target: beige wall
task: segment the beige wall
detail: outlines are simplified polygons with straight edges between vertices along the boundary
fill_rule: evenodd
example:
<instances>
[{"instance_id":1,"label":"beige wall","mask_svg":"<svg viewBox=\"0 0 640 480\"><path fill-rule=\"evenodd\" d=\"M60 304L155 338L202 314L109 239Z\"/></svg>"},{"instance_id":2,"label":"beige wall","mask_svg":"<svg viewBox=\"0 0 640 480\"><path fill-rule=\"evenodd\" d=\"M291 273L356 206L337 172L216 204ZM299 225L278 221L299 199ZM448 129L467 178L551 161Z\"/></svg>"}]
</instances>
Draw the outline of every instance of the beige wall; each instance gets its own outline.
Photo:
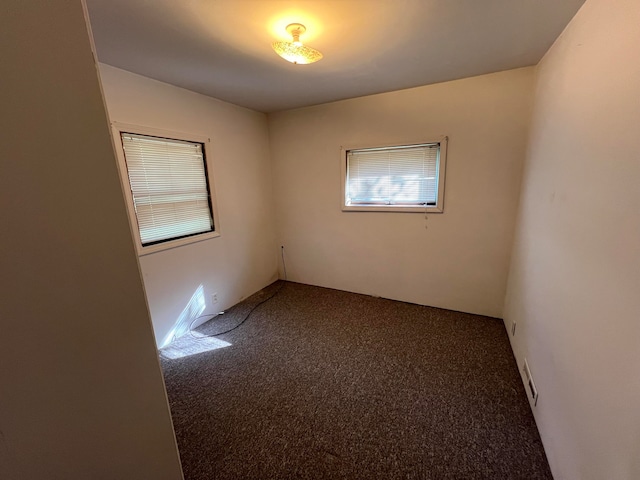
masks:
<instances>
[{"instance_id":1,"label":"beige wall","mask_svg":"<svg viewBox=\"0 0 640 480\"><path fill-rule=\"evenodd\" d=\"M268 115L269 122L278 226L278 242L285 246L288 276L295 281L451 309L500 317L502 312L530 109L533 80L533 68L516 70ZM431 214L428 219L417 213L341 212L340 146L362 146L434 140L441 135L449 135L444 214Z\"/></svg>"},{"instance_id":2,"label":"beige wall","mask_svg":"<svg viewBox=\"0 0 640 480\"><path fill-rule=\"evenodd\" d=\"M0 258L0 478L4 480L77 479L182 479L182 475L148 313L118 177L109 130L81 1L64 2L5 0L0 18L0 69L2 104L0 111L0 199L1 209Z\"/></svg>"},{"instance_id":3,"label":"beige wall","mask_svg":"<svg viewBox=\"0 0 640 480\"><path fill-rule=\"evenodd\" d=\"M209 159L213 164L213 173L219 214L216 220L221 237L139 257L158 346L169 341L183 311L198 288L202 285L206 304L205 314L224 310L277 279L278 250L276 246L267 122L266 115L137 75L106 65L100 65L100 72L111 121L200 135L211 138ZM218 293L219 303L214 305L210 295Z\"/></svg>"},{"instance_id":4,"label":"beige wall","mask_svg":"<svg viewBox=\"0 0 640 480\"><path fill-rule=\"evenodd\" d=\"M518 321L513 346L520 366L526 355L539 391L538 405L533 409L556 480L630 480L640 478L640 239L640 3L636 0L588 0L539 66L532 129L505 312L506 324Z\"/></svg>"}]
</instances>

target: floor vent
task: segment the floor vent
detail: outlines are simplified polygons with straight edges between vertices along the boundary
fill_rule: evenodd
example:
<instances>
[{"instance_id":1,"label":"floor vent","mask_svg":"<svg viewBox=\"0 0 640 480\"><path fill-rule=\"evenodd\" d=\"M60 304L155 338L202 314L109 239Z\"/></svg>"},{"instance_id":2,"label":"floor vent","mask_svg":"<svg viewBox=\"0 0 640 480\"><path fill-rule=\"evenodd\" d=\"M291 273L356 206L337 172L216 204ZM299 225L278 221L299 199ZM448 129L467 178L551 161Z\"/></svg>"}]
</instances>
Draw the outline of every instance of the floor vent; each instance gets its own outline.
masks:
<instances>
[{"instance_id":1,"label":"floor vent","mask_svg":"<svg viewBox=\"0 0 640 480\"><path fill-rule=\"evenodd\" d=\"M530 393L535 407L537 404L538 396L538 392L532 377L530 369L527 361L525 358L523 370L527 384L529 388Z\"/></svg>"}]
</instances>

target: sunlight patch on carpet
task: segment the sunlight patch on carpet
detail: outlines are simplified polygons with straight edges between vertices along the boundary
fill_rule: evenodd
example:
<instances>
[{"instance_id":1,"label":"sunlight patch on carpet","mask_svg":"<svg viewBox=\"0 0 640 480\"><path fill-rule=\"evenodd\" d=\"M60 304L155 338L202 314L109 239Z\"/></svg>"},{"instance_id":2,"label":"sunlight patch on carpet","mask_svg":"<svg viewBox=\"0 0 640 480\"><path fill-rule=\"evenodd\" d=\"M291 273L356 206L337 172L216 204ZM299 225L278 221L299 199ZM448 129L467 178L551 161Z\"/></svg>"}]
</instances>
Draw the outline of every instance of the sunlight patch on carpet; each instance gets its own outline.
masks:
<instances>
[{"instance_id":1,"label":"sunlight patch on carpet","mask_svg":"<svg viewBox=\"0 0 640 480\"><path fill-rule=\"evenodd\" d=\"M160 354L167 359L175 359L182 358L226 347L232 344L214 337L194 337L189 334L187 334L175 340L165 347L160 350Z\"/></svg>"}]
</instances>

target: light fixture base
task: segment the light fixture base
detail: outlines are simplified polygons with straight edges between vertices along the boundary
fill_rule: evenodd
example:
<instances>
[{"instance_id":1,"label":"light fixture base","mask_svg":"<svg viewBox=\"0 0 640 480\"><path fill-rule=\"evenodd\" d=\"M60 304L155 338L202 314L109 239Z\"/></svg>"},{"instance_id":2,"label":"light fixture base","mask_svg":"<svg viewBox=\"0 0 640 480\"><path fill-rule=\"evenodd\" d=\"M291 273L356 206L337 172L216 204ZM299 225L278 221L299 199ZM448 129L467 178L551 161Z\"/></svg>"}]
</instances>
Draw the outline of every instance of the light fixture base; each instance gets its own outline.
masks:
<instances>
[{"instance_id":1,"label":"light fixture base","mask_svg":"<svg viewBox=\"0 0 640 480\"><path fill-rule=\"evenodd\" d=\"M297 36L301 35L306 32L306 27L303 25L299 23L293 23L288 25L287 24L286 30L291 36L297 35Z\"/></svg>"}]
</instances>

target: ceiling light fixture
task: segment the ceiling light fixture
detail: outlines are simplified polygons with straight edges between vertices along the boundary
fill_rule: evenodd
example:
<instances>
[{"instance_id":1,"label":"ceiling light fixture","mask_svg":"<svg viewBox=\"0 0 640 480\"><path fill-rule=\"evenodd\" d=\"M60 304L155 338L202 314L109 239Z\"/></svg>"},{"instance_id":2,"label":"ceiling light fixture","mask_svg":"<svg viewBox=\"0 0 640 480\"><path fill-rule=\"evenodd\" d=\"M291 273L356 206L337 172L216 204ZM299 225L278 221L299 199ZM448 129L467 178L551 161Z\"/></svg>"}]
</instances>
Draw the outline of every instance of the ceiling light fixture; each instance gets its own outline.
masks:
<instances>
[{"instance_id":1,"label":"ceiling light fixture","mask_svg":"<svg viewBox=\"0 0 640 480\"><path fill-rule=\"evenodd\" d=\"M277 54L289 62L296 64L308 64L313 63L323 58L322 53L317 50L307 46L304 46L300 40L300 36L306 31L306 27L302 24L294 23L286 27L287 32L292 35L293 42L279 41L272 43L272 47Z\"/></svg>"}]
</instances>

